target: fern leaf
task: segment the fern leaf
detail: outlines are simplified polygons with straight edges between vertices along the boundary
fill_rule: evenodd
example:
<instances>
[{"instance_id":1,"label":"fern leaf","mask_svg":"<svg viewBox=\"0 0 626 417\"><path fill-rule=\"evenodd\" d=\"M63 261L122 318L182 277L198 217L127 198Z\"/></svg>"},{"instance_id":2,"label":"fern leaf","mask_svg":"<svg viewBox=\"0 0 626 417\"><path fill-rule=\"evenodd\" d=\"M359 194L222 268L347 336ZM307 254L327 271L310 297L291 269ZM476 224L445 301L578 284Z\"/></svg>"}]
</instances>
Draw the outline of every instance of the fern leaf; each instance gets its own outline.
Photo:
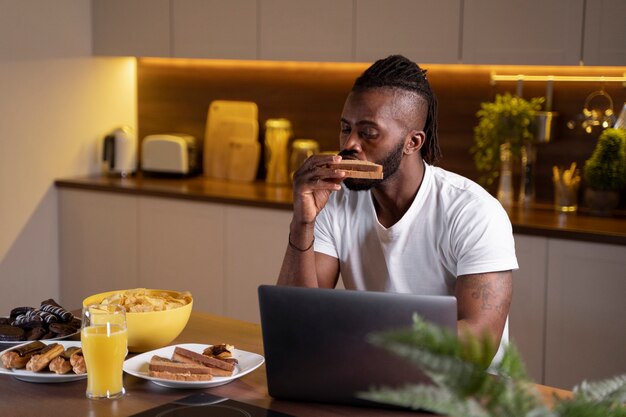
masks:
<instances>
[{"instance_id":1,"label":"fern leaf","mask_svg":"<svg viewBox=\"0 0 626 417\"><path fill-rule=\"evenodd\" d=\"M593 401L606 401L619 404L626 402L626 374L622 374L609 379L599 381L591 382L584 381L578 385L574 387L573 391L575 395Z\"/></svg>"},{"instance_id":2,"label":"fern leaf","mask_svg":"<svg viewBox=\"0 0 626 417\"><path fill-rule=\"evenodd\" d=\"M432 386L420 385L412 385L401 388L382 388L358 395L362 398L374 401L403 407L407 407L416 410L425 410L439 414L460 417L490 417L490 415L475 399L461 399L448 390Z\"/></svg>"}]
</instances>

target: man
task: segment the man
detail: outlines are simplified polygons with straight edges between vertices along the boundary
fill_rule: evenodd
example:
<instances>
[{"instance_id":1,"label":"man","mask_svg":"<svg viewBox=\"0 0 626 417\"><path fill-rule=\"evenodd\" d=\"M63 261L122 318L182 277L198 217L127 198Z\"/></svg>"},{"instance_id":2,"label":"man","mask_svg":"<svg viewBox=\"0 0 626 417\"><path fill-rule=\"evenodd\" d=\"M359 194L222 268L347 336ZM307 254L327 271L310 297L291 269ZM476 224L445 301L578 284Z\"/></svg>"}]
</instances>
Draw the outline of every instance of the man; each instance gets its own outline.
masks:
<instances>
[{"instance_id":1,"label":"man","mask_svg":"<svg viewBox=\"0 0 626 417\"><path fill-rule=\"evenodd\" d=\"M508 340L507 319L512 293L512 270L517 268L511 224L501 205L481 187L468 179L433 166L440 154L437 135L437 102L426 77L426 71L402 56L391 56L375 63L357 79L342 111L339 155L320 155L309 158L294 175L294 211L290 229L288 246L278 281L279 285L335 288L340 273L346 289L437 295L456 295L458 305L458 328L460 338L468 331L480 337L487 333L500 348ZM384 180L372 180L345 178L345 171L328 167L343 158L371 161L383 165Z\"/></svg>"}]
</instances>

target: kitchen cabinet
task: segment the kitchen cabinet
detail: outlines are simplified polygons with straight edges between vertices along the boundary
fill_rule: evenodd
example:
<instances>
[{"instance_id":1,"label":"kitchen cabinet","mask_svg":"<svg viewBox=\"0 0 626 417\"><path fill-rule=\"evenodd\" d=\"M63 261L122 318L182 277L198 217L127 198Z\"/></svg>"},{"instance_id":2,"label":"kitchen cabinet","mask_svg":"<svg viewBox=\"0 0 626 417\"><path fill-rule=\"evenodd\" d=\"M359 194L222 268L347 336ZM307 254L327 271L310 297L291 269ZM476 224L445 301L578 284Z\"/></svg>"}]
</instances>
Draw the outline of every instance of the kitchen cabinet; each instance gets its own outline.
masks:
<instances>
[{"instance_id":1,"label":"kitchen cabinet","mask_svg":"<svg viewBox=\"0 0 626 417\"><path fill-rule=\"evenodd\" d=\"M585 243L555 239L551 239L548 248L549 259L547 272L546 335L544 384L570 389L583 380L598 380L626 372L626 304L623 299L626 292L626 259L624 246Z\"/></svg>"},{"instance_id":2,"label":"kitchen cabinet","mask_svg":"<svg viewBox=\"0 0 626 417\"><path fill-rule=\"evenodd\" d=\"M231 206L227 210L226 228L228 232L225 239L226 267L225 284L225 315L242 320L260 323L257 293L258 286L264 284L275 284L279 274L286 248L287 237L292 216L291 211Z\"/></svg>"},{"instance_id":3,"label":"kitchen cabinet","mask_svg":"<svg viewBox=\"0 0 626 417\"><path fill-rule=\"evenodd\" d=\"M85 296L109 290L140 287L191 291L194 297L194 309L259 323L257 288L259 284L272 284L276 282L284 254L291 215L291 211L242 207L233 205L142 196L131 196L60 188L59 197L61 303L68 305L80 306Z\"/></svg>"},{"instance_id":4,"label":"kitchen cabinet","mask_svg":"<svg viewBox=\"0 0 626 417\"><path fill-rule=\"evenodd\" d=\"M517 347L523 359L530 377L537 383L543 383L544 355L544 336L546 315L545 311L546 293L546 275L548 248L548 238L515 234L515 246L519 269L513 272L513 297L509 317L509 338Z\"/></svg>"},{"instance_id":5,"label":"kitchen cabinet","mask_svg":"<svg viewBox=\"0 0 626 417\"><path fill-rule=\"evenodd\" d=\"M257 0L172 0L172 57L201 58L230 59L257 59Z\"/></svg>"},{"instance_id":6,"label":"kitchen cabinet","mask_svg":"<svg viewBox=\"0 0 626 417\"><path fill-rule=\"evenodd\" d=\"M226 206L219 204L203 203L159 198L141 197L138 201L138 212L136 218L138 225L138 283L140 287L182 290L189 290L194 296L194 308L202 311L220 314L224 313L224 270L225 248L223 242L226 235L225 220Z\"/></svg>"},{"instance_id":7,"label":"kitchen cabinet","mask_svg":"<svg viewBox=\"0 0 626 417\"><path fill-rule=\"evenodd\" d=\"M523 2L512 0L420 0L391 0L384 2L376 0L321 0L314 2L302 0L92 0L93 55L120 55L193 58L368 62L396 53L404 54L418 63L531 65L626 65L626 4L621 0L531 0Z\"/></svg>"},{"instance_id":8,"label":"kitchen cabinet","mask_svg":"<svg viewBox=\"0 0 626 417\"><path fill-rule=\"evenodd\" d=\"M60 190L59 195L60 282L60 302L64 305L77 307L82 305L82 300L89 295L120 288L133 288L138 286L138 249L139 237L137 220L138 198L133 196L123 196L110 193L102 193L71 190Z\"/></svg>"},{"instance_id":9,"label":"kitchen cabinet","mask_svg":"<svg viewBox=\"0 0 626 417\"><path fill-rule=\"evenodd\" d=\"M353 0L320 0L313 2L305 0L259 0L259 58L273 60L332 61L353 61Z\"/></svg>"},{"instance_id":10,"label":"kitchen cabinet","mask_svg":"<svg viewBox=\"0 0 626 417\"><path fill-rule=\"evenodd\" d=\"M149 57L171 57L170 38L170 0L92 0L93 46L94 55L144 56Z\"/></svg>"},{"instance_id":11,"label":"kitchen cabinet","mask_svg":"<svg viewBox=\"0 0 626 417\"><path fill-rule=\"evenodd\" d=\"M419 63L432 63L455 64L459 62L460 44L461 0L427 0L417 2L413 0L391 0L383 2L376 0L356 0L355 24L356 28L355 61L370 62L394 54L402 54Z\"/></svg>"},{"instance_id":12,"label":"kitchen cabinet","mask_svg":"<svg viewBox=\"0 0 626 417\"><path fill-rule=\"evenodd\" d=\"M626 3L622 0L587 0L585 3L585 21L584 30L583 61L585 65L611 65L622 66L626 65Z\"/></svg>"},{"instance_id":13,"label":"kitchen cabinet","mask_svg":"<svg viewBox=\"0 0 626 417\"><path fill-rule=\"evenodd\" d=\"M581 59L581 46L583 30L583 0L528 0L523 2L514 0L473 0L464 2L462 34L462 63L469 64L567 65L578 65Z\"/></svg>"}]
</instances>

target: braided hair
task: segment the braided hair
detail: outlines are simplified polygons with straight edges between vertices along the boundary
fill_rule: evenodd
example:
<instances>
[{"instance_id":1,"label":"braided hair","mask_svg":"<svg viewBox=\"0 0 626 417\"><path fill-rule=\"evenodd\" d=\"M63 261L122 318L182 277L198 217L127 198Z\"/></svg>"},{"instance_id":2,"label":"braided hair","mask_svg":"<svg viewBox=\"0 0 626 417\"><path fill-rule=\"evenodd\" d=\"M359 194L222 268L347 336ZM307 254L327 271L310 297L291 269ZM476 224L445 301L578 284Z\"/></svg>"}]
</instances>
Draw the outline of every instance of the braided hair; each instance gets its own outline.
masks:
<instances>
[{"instance_id":1,"label":"braided hair","mask_svg":"<svg viewBox=\"0 0 626 417\"><path fill-rule=\"evenodd\" d=\"M439 146L437 130L437 99L431 88L426 76L427 71L405 57L400 55L393 55L384 59L378 60L356 79L351 91L362 91L377 88L394 88L416 93L427 103L427 115L424 128L426 139L421 151L422 158L429 164L434 164L441 156L441 151Z\"/></svg>"}]
</instances>

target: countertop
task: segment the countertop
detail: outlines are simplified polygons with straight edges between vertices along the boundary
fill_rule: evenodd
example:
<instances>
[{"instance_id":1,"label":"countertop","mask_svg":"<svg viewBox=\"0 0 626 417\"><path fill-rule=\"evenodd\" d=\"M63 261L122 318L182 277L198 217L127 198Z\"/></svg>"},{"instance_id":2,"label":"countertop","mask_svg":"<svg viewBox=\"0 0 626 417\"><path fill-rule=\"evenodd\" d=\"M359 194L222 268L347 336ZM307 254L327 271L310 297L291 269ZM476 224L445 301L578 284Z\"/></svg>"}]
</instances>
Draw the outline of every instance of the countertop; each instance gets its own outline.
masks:
<instances>
[{"instance_id":1,"label":"countertop","mask_svg":"<svg viewBox=\"0 0 626 417\"><path fill-rule=\"evenodd\" d=\"M225 385L212 388L194 390L166 388L160 387L146 380L128 374L124 375L125 396L115 400L89 400L85 398L86 380L81 380L72 382L43 384L23 382L6 375L0 375L0 402L2 406L2 415L21 416L35 416L53 414L65 416L127 416L175 401L194 393L204 391L210 394L228 398L258 407L267 408L291 415L304 417L357 416L361 417L388 415L399 417L409 416L416 417L433 415L424 413L399 411L385 412L375 408L365 408L316 403L276 400L269 396L267 388L265 364L254 371ZM259 325L214 315L193 311L186 327L172 344L190 343L211 344L223 342L232 344L238 349L263 355L261 330ZM536 386L546 404L552 404L555 395L566 398L571 396L570 392L539 385Z\"/></svg>"},{"instance_id":2,"label":"countertop","mask_svg":"<svg viewBox=\"0 0 626 417\"><path fill-rule=\"evenodd\" d=\"M201 177L183 178L155 178L138 175L128 178L97 176L62 179L55 181L56 187L89 190L94 191L189 200L288 210L292 210L292 188L288 186L275 186L259 181L249 183L222 181ZM557 213L550 204L534 204L529 206L514 206L507 210L513 226L514 233L518 234L622 245L626 245L626 213L618 213L611 217L600 217L588 215L582 207L577 213Z\"/></svg>"}]
</instances>

